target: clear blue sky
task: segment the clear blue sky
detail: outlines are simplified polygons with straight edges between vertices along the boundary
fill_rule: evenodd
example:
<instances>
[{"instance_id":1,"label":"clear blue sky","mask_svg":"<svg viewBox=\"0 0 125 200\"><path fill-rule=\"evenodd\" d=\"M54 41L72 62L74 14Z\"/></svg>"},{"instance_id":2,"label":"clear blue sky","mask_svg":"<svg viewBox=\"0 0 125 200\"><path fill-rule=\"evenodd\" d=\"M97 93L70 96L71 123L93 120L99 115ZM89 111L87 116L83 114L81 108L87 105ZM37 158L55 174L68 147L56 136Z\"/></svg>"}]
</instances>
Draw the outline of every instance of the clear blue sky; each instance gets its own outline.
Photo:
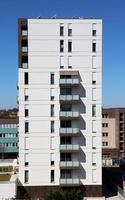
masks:
<instances>
[{"instance_id":1,"label":"clear blue sky","mask_svg":"<svg viewBox=\"0 0 125 200\"><path fill-rule=\"evenodd\" d=\"M50 17L56 13L59 17L70 17L75 15L78 16L88 17L103 18L103 107L125 107L125 0L0 0L0 61L0 107L7 108L16 106L17 94L16 87L18 76L18 65L17 42L17 19L20 17L34 18L39 15L46 17Z\"/></svg>"}]
</instances>

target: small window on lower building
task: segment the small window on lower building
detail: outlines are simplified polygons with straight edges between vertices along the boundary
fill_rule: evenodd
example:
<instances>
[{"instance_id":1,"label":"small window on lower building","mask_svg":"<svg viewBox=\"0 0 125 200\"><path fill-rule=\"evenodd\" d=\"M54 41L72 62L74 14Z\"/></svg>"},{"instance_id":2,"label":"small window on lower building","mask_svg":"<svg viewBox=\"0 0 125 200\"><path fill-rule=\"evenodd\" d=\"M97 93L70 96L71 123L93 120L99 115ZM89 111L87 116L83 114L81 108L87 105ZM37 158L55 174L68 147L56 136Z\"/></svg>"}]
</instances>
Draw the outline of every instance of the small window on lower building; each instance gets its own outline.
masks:
<instances>
[{"instance_id":1,"label":"small window on lower building","mask_svg":"<svg viewBox=\"0 0 125 200\"><path fill-rule=\"evenodd\" d=\"M51 183L54 182L55 179L54 170L51 170Z\"/></svg>"},{"instance_id":2,"label":"small window on lower building","mask_svg":"<svg viewBox=\"0 0 125 200\"><path fill-rule=\"evenodd\" d=\"M29 182L29 171L27 170L25 170L24 175L24 182L27 183Z\"/></svg>"}]
</instances>

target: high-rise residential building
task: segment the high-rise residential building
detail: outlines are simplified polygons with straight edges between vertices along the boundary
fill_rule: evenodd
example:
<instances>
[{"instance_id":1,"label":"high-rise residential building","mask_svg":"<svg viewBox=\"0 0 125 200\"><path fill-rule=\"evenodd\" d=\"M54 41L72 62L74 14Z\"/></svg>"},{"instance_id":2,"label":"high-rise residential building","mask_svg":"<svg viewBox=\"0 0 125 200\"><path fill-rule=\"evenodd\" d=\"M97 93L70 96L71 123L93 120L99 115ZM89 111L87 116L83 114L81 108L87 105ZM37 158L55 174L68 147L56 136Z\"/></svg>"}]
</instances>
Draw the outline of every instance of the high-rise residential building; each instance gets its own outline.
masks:
<instances>
[{"instance_id":1,"label":"high-rise residential building","mask_svg":"<svg viewBox=\"0 0 125 200\"><path fill-rule=\"evenodd\" d=\"M103 158L108 159L106 158L119 157L124 158L125 156L125 108L106 108L102 110L102 149Z\"/></svg>"},{"instance_id":2,"label":"high-rise residential building","mask_svg":"<svg viewBox=\"0 0 125 200\"><path fill-rule=\"evenodd\" d=\"M18 154L18 121L17 117L16 119L1 119L0 117L0 158L4 159L11 158L17 158Z\"/></svg>"},{"instance_id":3,"label":"high-rise residential building","mask_svg":"<svg viewBox=\"0 0 125 200\"><path fill-rule=\"evenodd\" d=\"M49 191L60 190L64 188L79 188L86 192L86 196L101 196L102 174L101 170L102 166L101 155L102 135L101 124L102 126L101 106L102 100L101 96L102 50L102 20L98 19L86 19L77 18L73 19L19 19L18 27L19 29L19 179L22 186L18 187L20 191L24 189L29 193L43 195Z\"/></svg>"}]
</instances>

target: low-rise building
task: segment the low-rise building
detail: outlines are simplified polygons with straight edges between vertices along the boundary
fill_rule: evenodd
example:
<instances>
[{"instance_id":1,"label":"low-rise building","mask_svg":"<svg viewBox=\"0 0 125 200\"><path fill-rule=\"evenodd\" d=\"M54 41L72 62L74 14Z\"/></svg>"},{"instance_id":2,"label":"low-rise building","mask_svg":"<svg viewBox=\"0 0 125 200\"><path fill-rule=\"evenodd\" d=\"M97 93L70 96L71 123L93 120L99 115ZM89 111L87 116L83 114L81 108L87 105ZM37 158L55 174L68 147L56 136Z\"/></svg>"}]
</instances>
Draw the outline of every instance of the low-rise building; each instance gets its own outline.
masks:
<instances>
[{"instance_id":1,"label":"low-rise building","mask_svg":"<svg viewBox=\"0 0 125 200\"><path fill-rule=\"evenodd\" d=\"M9 158L17 158L18 154L18 120L17 118L15 119L0 119L0 158L4 159Z\"/></svg>"},{"instance_id":2,"label":"low-rise building","mask_svg":"<svg viewBox=\"0 0 125 200\"><path fill-rule=\"evenodd\" d=\"M111 108L107 109L103 109L102 112L102 152L103 158L111 158L115 157L124 158L125 156L125 108Z\"/></svg>"}]
</instances>

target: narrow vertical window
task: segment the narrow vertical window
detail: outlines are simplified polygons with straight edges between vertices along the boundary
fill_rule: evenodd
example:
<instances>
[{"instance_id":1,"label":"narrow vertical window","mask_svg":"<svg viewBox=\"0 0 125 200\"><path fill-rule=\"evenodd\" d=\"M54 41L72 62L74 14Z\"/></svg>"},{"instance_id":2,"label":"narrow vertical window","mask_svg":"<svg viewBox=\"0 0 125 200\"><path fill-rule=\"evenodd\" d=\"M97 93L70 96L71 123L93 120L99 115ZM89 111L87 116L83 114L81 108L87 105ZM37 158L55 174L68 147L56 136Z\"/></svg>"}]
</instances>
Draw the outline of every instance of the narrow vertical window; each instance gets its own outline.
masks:
<instances>
[{"instance_id":1,"label":"narrow vertical window","mask_svg":"<svg viewBox=\"0 0 125 200\"><path fill-rule=\"evenodd\" d=\"M29 109L28 105L25 105L24 109L24 113L25 117L28 117L29 115Z\"/></svg>"},{"instance_id":2,"label":"narrow vertical window","mask_svg":"<svg viewBox=\"0 0 125 200\"><path fill-rule=\"evenodd\" d=\"M70 39L68 42L68 52L72 52L72 41Z\"/></svg>"},{"instance_id":3,"label":"narrow vertical window","mask_svg":"<svg viewBox=\"0 0 125 200\"><path fill-rule=\"evenodd\" d=\"M96 23L93 23L92 26L92 36L96 36Z\"/></svg>"},{"instance_id":4,"label":"narrow vertical window","mask_svg":"<svg viewBox=\"0 0 125 200\"><path fill-rule=\"evenodd\" d=\"M51 117L54 117L54 104L51 104Z\"/></svg>"},{"instance_id":5,"label":"narrow vertical window","mask_svg":"<svg viewBox=\"0 0 125 200\"><path fill-rule=\"evenodd\" d=\"M97 129L97 125L96 122L97 124L96 120L92 120L92 132L95 133L96 133Z\"/></svg>"},{"instance_id":6,"label":"narrow vertical window","mask_svg":"<svg viewBox=\"0 0 125 200\"><path fill-rule=\"evenodd\" d=\"M26 153L24 156L25 156L25 166L28 166L29 164L29 154Z\"/></svg>"},{"instance_id":7,"label":"narrow vertical window","mask_svg":"<svg viewBox=\"0 0 125 200\"><path fill-rule=\"evenodd\" d=\"M64 52L64 40L60 40L60 52Z\"/></svg>"},{"instance_id":8,"label":"narrow vertical window","mask_svg":"<svg viewBox=\"0 0 125 200\"><path fill-rule=\"evenodd\" d=\"M60 56L60 68L64 68L64 56Z\"/></svg>"},{"instance_id":9,"label":"narrow vertical window","mask_svg":"<svg viewBox=\"0 0 125 200\"><path fill-rule=\"evenodd\" d=\"M96 56L92 56L92 67L94 70L97 66L97 57Z\"/></svg>"},{"instance_id":10,"label":"narrow vertical window","mask_svg":"<svg viewBox=\"0 0 125 200\"><path fill-rule=\"evenodd\" d=\"M29 79L28 72L25 72L24 75L24 83L25 85L29 84Z\"/></svg>"},{"instance_id":11,"label":"narrow vertical window","mask_svg":"<svg viewBox=\"0 0 125 200\"><path fill-rule=\"evenodd\" d=\"M26 121L25 124L25 133L28 133L29 131L29 122Z\"/></svg>"},{"instance_id":12,"label":"narrow vertical window","mask_svg":"<svg viewBox=\"0 0 125 200\"><path fill-rule=\"evenodd\" d=\"M60 24L60 36L64 36L64 24Z\"/></svg>"},{"instance_id":13,"label":"narrow vertical window","mask_svg":"<svg viewBox=\"0 0 125 200\"><path fill-rule=\"evenodd\" d=\"M51 141L49 142L51 142L50 146L52 150L55 149L55 138L53 137L51 137Z\"/></svg>"},{"instance_id":14,"label":"narrow vertical window","mask_svg":"<svg viewBox=\"0 0 125 200\"><path fill-rule=\"evenodd\" d=\"M55 129L54 131L55 128L54 127L54 121L52 119L51 124L51 133L54 133Z\"/></svg>"},{"instance_id":15,"label":"narrow vertical window","mask_svg":"<svg viewBox=\"0 0 125 200\"><path fill-rule=\"evenodd\" d=\"M68 59L68 68L72 68L72 56L69 56Z\"/></svg>"},{"instance_id":16,"label":"narrow vertical window","mask_svg":"<svg viewBox=\"0 0 125 200\"><path fill-rule=\"evenodd\" d=\"M92 43L92 52L96 52L96 40L93 40Z\"/></svg>"},{"instance_id":17,"label":"narrow vertical window","mask_svg":"<svg viewBox=\"0 0 125 200\"><path fill-rule=\"evenodd\" d=\"M72 36L72 24L68 24L68 36Z\"/></svg>"},{"instance_id":18,"label":"narrow vertical window","mask_svg":"<svg viewBox=\"0 0 125 200\"><path fill-rule=\"evenodd\" d=\"M92 181L94 184L97 180L97 174L96 169L92 169Z\"/></svg>"},{"instance_id":19,"label":"narrow vertical window","mask_svg":"<svg viewBox=\"0 0 125 200\"><path fill-rule=\"evenodd\" d=\"M50 82L53 86L54 82L54 73L51 73L50 78Z\"/></svg>"},{"instance_id":20,"label":"narrow vertical window","mask_svg":"<svg viewBox=\"0 0 125 200\"><path fill-rule=\"evenodd\" d=\"M96 105L94 103L92 106L92 117L95 117L96 115Z\"/></svg>"},{"instance_id":21,"label":"narrow vertical window","mask_svg":"<svg viewBox=\"0 0 125 200\"><path fill-rule=\"evenodd\" d=\"M24 182L27 183L29 182L29 171L27 170L25 170L24 175Z\"/></svg>"},{"instance_id":22,"label":"narrow vertical window","mask_svg":"<svg viewBox=\"0 0 125 200\"><path fill-rule=\"evenodd\" d=\"M96 72L92 72L92 83L93 85L96 84Z\"/></svg>"},{"instance_id":23,"label":"narrow vertical window","mask_svg":"<svg viewBox=\"0 0 125 200\"><path fill-rule=\"evenodd\" d=\"M51 101L53 101L55 97L55 90L56 89L52 88L50 90L50 97Z\"/></svg>"},{"instance_id":24,"label":"narrow vertical window","mask_svg":"<svg viewBox=\"0 0 125 200\"><path fill-rule=\"evenodd\" d=\"M51 182L54 182L55 178L54 175L55 177L54 173L54 170L51 170Z\"/></svg>"},{"instance_id":25,"label":"narrow vertical window","mask_svg":"<svg viewBox=\"0 0 125 200\"><path fill-rule=\"evenodd\" d=\"M92 154L92 165L96 165L96 153L94 151Z\"/></svg>"},{"instance_id":26,"label":"narrow vertical window","mask_svg":"<svg viewBox=\"0 0 125 200\"><path fill-rule=\"evenodd\" d=\"M96 88L92 88L92 100L95 101L96 99L96 95L97 97L96 92Z\"/></svg>"},{"instance_id":27,"label":"narrow vertical window","mask_svg":"<svg viewBox=\"0 0 125 200\"><path fill-rule=\"evenodd\" d=\"M50 157L51 162L51 166L53 166L55 163L55 154L53 153L51 153L51 159Z\"/></svg>"},{"instance_id":28,"label":"narrow vertical window","mask_svg":"<svg viewBox=\"0 0 125 200\"><path fill-rule=\"evenodd\" d=\"M96 149L96 136L92 136L92 148L95 149Z\"/></svg>"},{"instance_id":29,"label":"narrow vertical window","mask_svg":"<svg viewBox=\"0 0 125 200\"><path fill-rule=\"evenodd\" d=\"M27 88L25 88L24 91L24 101L28 101L29 99L29 97L28 92L29 92Z\"/></svg>"}]
</instances>

